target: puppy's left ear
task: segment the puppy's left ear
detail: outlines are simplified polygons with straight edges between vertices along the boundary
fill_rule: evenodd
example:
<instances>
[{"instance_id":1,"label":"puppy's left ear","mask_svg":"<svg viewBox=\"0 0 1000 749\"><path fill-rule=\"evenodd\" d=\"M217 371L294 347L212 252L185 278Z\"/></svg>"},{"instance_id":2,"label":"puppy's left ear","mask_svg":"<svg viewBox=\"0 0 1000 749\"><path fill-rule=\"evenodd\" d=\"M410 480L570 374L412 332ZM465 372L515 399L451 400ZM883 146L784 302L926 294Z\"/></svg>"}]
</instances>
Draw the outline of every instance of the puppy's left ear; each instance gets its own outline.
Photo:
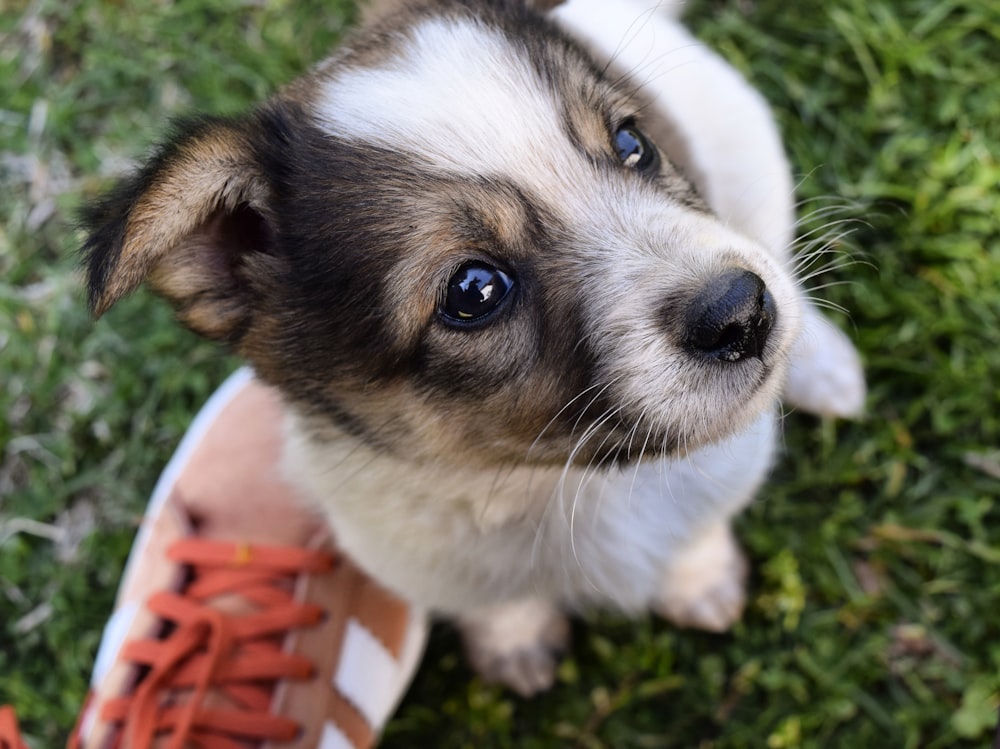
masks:
<instances>
[{"instance_id":1,"label":"puppy's left ear","mask_svg":"<svg viewBox=\"0 0 1000 749\"><path fill-rule=\"evenodd\" d=\"M90 233L83 249L88 276L89 303L96 316L105 313L113 304L145 281L173 304L182 323L211 339L235 343L252 314L252 267L269 254L273 238L268 208L271 196L245 122L216 119L189 123L137 174L84 214Z\"/></svg>"}]
</instances>

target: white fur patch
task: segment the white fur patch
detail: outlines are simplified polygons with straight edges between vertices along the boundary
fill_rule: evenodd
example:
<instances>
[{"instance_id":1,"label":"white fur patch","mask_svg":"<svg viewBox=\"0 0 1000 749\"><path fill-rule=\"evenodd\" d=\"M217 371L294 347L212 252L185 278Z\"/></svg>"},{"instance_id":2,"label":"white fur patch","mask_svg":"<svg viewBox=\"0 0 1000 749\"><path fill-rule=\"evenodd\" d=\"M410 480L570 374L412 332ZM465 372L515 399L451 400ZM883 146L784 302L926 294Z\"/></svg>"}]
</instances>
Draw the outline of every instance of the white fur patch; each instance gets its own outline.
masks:
<instances>
[{"instance_id":1,"label":"white fur patch","mask_svg":"<svg viewBox=\"0 0 1000 749\"><path fill-rule=\"evenodd\" d=\"M792 238L794 222L793 188L782 143L766 102L739 73L669 16L676 13L676 3L655 4L645 0L571 0L557 7L552 14L559 24L606 56L640 83L659 111L668 116L691 155L692 164L686 165L710 207L726 222L752 238L775 250L784 251Z\"/></svg>"},{"instance_id":2,"label":"white fur patch","mask_svg":"<svg viewBox=\"0 0 1000 749\"><path fill-rule=\"evenodd\" d=\"M434 168L463 175L518 174L529 164L537 175L563 168L568 158L577 158L565 138L551 137L562 132L554 105L535 73L496 32L468 20L431 19L415 27L402 53L385 67L359 71L352 70L330 81L315 108L319 125L338 137L360 140L413 155Z\"/></svg>"}]
</instances>

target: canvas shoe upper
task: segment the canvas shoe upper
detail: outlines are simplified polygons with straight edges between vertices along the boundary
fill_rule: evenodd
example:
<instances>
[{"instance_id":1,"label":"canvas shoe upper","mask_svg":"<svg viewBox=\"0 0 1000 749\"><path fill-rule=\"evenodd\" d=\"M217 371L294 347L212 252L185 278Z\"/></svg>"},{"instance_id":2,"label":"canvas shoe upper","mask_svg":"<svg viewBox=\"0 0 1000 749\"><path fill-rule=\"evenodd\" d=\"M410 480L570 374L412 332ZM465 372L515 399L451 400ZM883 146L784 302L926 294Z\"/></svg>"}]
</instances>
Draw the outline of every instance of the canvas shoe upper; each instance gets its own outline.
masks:
<instances>
[{"instance_id":1,"label":"canvas shoe upper","mask_svg":"<svg viewBox=\"0 0 1000 749\"><path fill-rule=\"evenodd\" d=\"M373 745L413 674L427 636L425 615L374 582L339 553L324 520L302 503L281 476L282 408L277 394L244 369L234 374L202 409L158 482L123 576L114 612L107 625L93 672L92 690L68 745L73 749L362 749Z\"/></svg>"}]
</instances>

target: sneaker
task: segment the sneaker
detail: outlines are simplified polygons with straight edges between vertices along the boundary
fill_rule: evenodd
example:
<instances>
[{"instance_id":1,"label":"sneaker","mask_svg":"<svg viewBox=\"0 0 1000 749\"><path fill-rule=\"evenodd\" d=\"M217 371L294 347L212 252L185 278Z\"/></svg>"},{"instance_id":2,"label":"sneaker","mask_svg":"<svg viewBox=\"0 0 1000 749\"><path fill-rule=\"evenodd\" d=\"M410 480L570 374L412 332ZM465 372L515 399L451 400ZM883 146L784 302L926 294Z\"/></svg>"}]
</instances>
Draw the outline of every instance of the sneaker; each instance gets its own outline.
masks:
<instances>
[{"instance_id":1,"label":"sneaker","mask_svg":"<svg viewBox=\"0 0 1000 749\"><path fill-rule=\"evenodd\" d=\"M282 408L277 394L242 368L215 393L196 418L158 482L124 572L114 612L107 624L94 668L90 696L69 741L71 749L364 749L373 745L412 677L427 638L426 616L377 584L338 552L325 520L307 507L281 478Z\"/></svg>"}]
</instances>

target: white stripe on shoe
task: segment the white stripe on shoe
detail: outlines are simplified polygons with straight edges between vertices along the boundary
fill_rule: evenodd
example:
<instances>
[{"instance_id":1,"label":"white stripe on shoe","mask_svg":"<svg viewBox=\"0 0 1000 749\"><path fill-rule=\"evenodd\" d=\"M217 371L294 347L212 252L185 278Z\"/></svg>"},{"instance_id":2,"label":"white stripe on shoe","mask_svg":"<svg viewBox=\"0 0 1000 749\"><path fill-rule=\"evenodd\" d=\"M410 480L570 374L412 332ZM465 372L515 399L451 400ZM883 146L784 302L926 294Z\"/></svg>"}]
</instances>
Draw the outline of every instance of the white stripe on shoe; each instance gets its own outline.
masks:
<instances>
[{"instance_id":1,"label":"white stripe on shoe","mask_svg":"<svg viewBox=\"0 0 1000 749\"><path fill-rule=\"evenodd\" d=\"M324 725L323 732L317 749L357 749L349 740L339 729L333 721L327 721Z\"/></svg>"},{"instance_id":2,"label":"white stripe on shoe","mask_svg":"<svg viewBox=\"0 0 1000 749\"><path fill-rule=\"evenodd\" d=\"M334 685L346 699L355 705L370 725L377 728L383 726L394 706L398 689L400 664L363 624L352 617L347 623L341 654L341 660L334 678Z\"/></svg>"}]
</instances>

